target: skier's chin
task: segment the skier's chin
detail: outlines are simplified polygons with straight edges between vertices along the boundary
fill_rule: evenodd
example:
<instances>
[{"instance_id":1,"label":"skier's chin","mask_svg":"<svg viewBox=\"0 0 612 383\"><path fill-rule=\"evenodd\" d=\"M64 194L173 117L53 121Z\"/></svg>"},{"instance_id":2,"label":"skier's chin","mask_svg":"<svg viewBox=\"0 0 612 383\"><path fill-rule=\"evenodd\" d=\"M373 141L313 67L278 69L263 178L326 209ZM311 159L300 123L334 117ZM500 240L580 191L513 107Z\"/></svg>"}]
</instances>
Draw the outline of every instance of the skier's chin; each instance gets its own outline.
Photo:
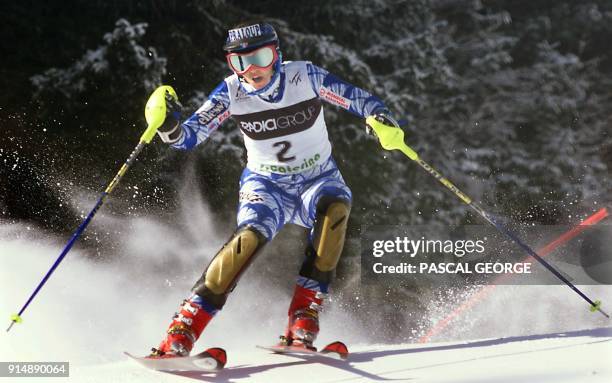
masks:
<instances>
[{"instance_id":1,"label":"skier's chin","mask_svg":"<svg viewBox=\"0 0 612 383\"><path fill-rule=\"evenodd\" d=\"M250 82L253 87L258 90L263 88L268 84L269 80L267 80L262 76L256 76L252 78Z\"/></svg>"},{"instance_id":2,"label":"skier's chin","mask_svg":"<svg viewBox=\"0 0 612 383\"><path fill-rule=\"evenodd\" d=\"M248 83L256 89L258 90L263 88L268 85L272 78L271 74L254 74L247 77L245 76Z\"/></svg>"}]
</instances>

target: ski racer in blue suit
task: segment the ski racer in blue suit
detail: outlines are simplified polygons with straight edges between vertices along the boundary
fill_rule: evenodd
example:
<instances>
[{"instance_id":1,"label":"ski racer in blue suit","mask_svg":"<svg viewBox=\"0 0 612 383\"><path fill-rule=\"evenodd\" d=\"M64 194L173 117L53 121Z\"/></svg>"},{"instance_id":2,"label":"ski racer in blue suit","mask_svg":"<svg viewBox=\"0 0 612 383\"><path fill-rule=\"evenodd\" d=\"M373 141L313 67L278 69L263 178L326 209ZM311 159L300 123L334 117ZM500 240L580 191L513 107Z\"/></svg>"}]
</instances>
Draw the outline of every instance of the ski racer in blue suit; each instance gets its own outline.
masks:
<instances>
[{"instance_id":1,"label":"ski racer in blue suit","mask_svg":"<svg viewBox=\"0 0 612 383\"><path fill-rule=\"evenodd\" d=\"M241 275L264 244L272 240L285 224L292 223L309 229L308 244L288 313L288 324L280 344L314 349L313 343L319 331L318 318L343 247L352 196L332 157L322 105L322 101L338 106L362 118L375 114L382 122L389 113L384 103L377 97L340 79L326 70L306 61L283 62L276 30L268 23L246 23L229 30L224 48L228 64L234 73L219 84L200 108L184 122L180 123L180 105L168 96L166 120L158 132L163 141L178 149L190 149L202 143L230 116L235 119L243 135L248 161L241 177L236 231L214 257L169 325L166 336L149 357L162 358L188 355L207 324L222 307Z\"/></svg>"}]
</instances>

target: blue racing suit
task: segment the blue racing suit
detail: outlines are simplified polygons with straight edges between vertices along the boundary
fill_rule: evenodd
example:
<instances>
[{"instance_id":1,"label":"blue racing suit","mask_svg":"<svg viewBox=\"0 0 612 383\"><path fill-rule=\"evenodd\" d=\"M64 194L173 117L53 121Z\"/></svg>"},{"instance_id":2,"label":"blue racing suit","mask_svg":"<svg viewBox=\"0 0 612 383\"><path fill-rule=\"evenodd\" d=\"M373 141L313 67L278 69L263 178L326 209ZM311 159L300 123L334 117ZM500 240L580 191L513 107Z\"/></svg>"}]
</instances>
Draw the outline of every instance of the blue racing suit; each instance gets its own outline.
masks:
<instances>
[{"instance_id":1,"label":"blue racing suit","mask_svg":"<svg viewBox=\"0 0 612 383\"><path fill-rule=\"evenodd\" d=\"M313 229L317 203L323 195L345 200L350 205L352 193L345 183L333 159L325 125L320 100L336 105L362 118L388 109L377 96L341 80L324 69L309 62L284 62L277 66L277 70L269 84L261 90L255 90L235 75L228 77L216 87L202 107L181 125L182 132L180 138L172 146L179 149L190 149L203 142L231 115L237 120L244 136L249 162L240 179L240 199L237 217L238 227L249 225L257 229L269 242L287 222ZM299 137L292 144L291 137Z\"/></svg>"}]
</instances>

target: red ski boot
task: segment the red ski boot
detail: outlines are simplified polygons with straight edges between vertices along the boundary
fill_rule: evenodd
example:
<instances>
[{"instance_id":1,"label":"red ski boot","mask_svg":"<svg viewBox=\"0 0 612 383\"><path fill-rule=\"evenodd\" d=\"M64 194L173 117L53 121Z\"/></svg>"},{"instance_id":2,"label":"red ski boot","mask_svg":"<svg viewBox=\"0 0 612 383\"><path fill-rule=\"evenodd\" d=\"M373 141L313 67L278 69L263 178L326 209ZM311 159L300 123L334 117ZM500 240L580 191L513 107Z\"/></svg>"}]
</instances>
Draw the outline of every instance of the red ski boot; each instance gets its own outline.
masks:
<instances>
[{"instance_id":1,"label":"red ski boot","mask_svg":"<svg viewBox=\"0 0 612 383\"><path fill-rule=\"evenodd\" d=\"M288 313L288 325L284 336L281 336L280 345L299 347L303 347L312 350L316 350L313 343L319 332L319 313L322 309L323 301L328 294L322 292L317 288L310 289L302 286L309 285L300 279L296 285L293 298ZM319 287L318 282L310 280L306 281L313 282ZM326 285L324 290L326 292Z\"/></svg>"},{"instance_id":2,"label":"red ski boot","mask_svg":"<svg viewBox=\"0 0 612 383\"><path fill-rule=\"evenodd\" d=\"M203 306L204 301L195 294L188 299L184 300L179 312L175 314L172 321L167 330L167 335L157 348L153 348L149 358L162 358L181 357L188 356L192 349L194 344L199 337L206 326L214 316L214 311L210 314Z\"/></svg>"}]
</instances>

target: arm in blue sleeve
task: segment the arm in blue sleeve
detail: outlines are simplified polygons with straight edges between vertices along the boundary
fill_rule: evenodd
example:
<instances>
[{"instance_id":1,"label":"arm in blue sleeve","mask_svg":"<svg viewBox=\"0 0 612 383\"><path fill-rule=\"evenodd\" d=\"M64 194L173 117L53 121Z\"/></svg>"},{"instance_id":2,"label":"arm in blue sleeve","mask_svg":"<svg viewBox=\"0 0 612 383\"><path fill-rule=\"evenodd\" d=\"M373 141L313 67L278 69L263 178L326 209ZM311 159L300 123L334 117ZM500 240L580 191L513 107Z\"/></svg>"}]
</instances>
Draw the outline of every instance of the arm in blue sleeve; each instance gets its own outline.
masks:
<instances>
[{"instance_id":1,"label":"arm in blue sleeve","mask_svg":"<svg viewBox=\"0 0 612 383\"><path fill-rule=\"evenodd\" d=\"M388 109L382 100L367 91L352 85L340 79L326 70L308 62L307 66L308 74L313 89L318 96L329 103L339 106L356 115L363 118L373 114L385 111L388 112Z\"/></svg>"},{"instance_id":2,"label":"arm in blue sleeve","mask_svg":"<svg viewBox=\"0 0 612 383\"><path fill-rule=\"evenodd\" d=\"M189 118L181 124L182 133L181 138L175 143L171 146L178 149L190 149L203 142L230 116L229 107L230 103L227 85L224 80L213 90L204 104Z\"/></svg>"}]
</instances>

